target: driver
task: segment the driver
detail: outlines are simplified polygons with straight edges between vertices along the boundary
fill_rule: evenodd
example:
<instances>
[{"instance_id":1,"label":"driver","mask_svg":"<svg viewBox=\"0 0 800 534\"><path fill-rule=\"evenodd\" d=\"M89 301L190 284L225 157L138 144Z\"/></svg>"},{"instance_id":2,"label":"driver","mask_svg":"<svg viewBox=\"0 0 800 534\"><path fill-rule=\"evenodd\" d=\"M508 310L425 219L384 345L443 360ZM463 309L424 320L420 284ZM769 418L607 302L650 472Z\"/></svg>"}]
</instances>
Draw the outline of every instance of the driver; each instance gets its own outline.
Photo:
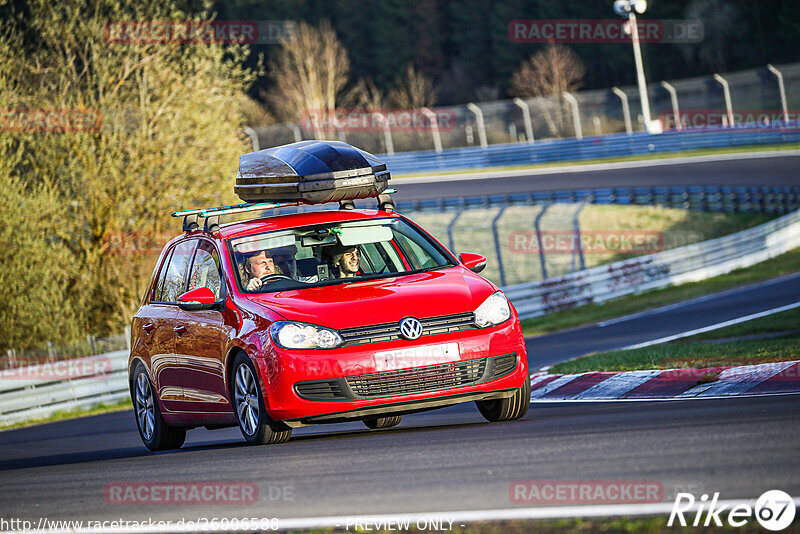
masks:
<instances>
[{"instance_id":1,"label":"driver","mask_svg":"<svg viewBox=\"0 0 800 534\"><path fill-rule=\"evenodd\" d=\"M263 250L246 257L243 268L244 273L247 278L245 285L246 290L251 291L258 289L263 285L262 278L266 276L277 274L282 274L280 268L276 266L270 251Z\"/></svg>"}]
</instances>

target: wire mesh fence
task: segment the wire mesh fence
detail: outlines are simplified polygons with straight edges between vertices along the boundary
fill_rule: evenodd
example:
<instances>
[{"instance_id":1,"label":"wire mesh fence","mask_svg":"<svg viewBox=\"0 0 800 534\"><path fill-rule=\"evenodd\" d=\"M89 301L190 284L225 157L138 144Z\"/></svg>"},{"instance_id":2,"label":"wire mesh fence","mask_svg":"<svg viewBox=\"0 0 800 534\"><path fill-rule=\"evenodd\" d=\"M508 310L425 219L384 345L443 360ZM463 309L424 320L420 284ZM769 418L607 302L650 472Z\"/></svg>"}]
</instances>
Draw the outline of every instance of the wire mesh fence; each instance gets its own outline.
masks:
<instances>
[{"instance_id":1,"label":"wire mesh fence","mask_svg":"<svg viewBox=\"0 0 800 534\"><path fill-rule=\"evenodd\" d=\"M575 92L576 107L563 95L476 103L478 111L465 105L434 108L437 116L444 117L437 131L442 149L481 145L484 139L487 144L521 143L547 139L602 135L627 131L623 100L627 100L631 131L645 130L638 89L626 85L616 92L611 89ZM778 75L767 67L722 74L722 78L728 85L734 120L730 125L722 83L712 75L668 82L651 81L648 90L652 117L659 120L663 130L686 128L727 127L750 123L788 121L797 127L800 104L800 63L774 66L782 77L789 116L783 117ZM364 128L361 121L357 129L349 126L347 121L341 118L327 135L375 153L433 150L437 147L436 133L431 125L404 127L389 126L389 140L381 121L372 121L373 128ZM276 146L306 139L314 139L318 134L306 122L294 124L278 124L253 128L260 148ZM669 89L674 87L675 103ZM356 110L359 115L370 110ZM673 104L677 104L678 118Z\"/></svg>"}]
</instances>

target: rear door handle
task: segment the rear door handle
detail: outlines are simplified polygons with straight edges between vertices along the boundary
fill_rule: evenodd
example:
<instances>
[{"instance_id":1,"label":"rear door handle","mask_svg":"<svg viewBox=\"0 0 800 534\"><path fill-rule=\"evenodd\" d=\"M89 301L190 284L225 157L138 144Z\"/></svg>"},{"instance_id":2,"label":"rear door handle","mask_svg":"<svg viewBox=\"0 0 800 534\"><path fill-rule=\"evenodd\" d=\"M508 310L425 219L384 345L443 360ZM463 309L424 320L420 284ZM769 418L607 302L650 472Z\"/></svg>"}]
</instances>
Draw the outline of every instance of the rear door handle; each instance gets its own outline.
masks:
<instances>
[{"instance_id":1,"label":"rear door handle","mask_svg":"<svg viewBox=\"0 0 800 534\"><path fill-rule=\"evenodd\" d=\"M184 325L180 325L175 327L174 326L174 331L179 335L183 335L186 331L187 330L185 326Z\"/></svg>"},{"instance_id":2,"label":"rear door handle","mask_svg":"<svg viewBox=\"0 0 800 534\"><path fill-rule=\"evenodd\" d=\"M154 331L155 325L152 323L146 323L142 325L142 329L149 334L153 329Z\"/></svg>"}]
</instances>

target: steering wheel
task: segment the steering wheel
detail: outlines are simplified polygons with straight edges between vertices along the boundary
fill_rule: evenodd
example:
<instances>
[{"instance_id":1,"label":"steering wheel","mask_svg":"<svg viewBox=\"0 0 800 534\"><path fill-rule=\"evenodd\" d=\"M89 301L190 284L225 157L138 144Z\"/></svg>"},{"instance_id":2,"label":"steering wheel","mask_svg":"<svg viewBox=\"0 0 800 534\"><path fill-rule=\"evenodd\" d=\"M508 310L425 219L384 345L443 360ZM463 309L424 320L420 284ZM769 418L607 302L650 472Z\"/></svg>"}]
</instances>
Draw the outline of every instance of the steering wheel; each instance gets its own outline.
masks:
<instances>
[{"instance_id":1,"label":"steering wheel","mask_svg":"<svg viewBox=\"0 0 800 534\"><path fill-rule=\"evenodd\" d=\"M282 279L295 280L291 277L286 275L280 274L270 274L261 278L262 284L267 284L271 282L277 280Z\"/></svg>"}]
</instances>

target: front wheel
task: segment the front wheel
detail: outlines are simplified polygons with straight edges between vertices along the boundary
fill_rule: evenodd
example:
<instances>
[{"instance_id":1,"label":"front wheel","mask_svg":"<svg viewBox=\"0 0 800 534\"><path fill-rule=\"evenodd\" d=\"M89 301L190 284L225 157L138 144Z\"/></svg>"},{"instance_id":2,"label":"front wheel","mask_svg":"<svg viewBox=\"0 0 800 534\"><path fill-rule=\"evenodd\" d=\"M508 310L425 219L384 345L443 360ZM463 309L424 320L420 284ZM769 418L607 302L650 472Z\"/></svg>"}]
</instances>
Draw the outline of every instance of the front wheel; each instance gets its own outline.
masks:
<instances>
[{"instance_id":1,"label":"front wheel","mask_svg":"<svg viewBox=\"0 0 800 534\"><path fill-rule=\"evenodd\" d=\"M529 407L531 391L531 385L530 376L528 376L523 385L515 392L513 396L507 398L483 401L476 401L477 408L486 420L490 422L495 422L516 420L525 416Z\"/></svg>"},{"instance_id":2,"label":"front wheel","mask_svg":"<svg viewBox=\"0 0 800 534\"><path fill-rule=\"evenodd\" d=\"M247 354L239 353L234 362L234 371L231 387L234 410L241 431L247 442L253 445L261 445L282 443L289 440L292 430L291 428L282 423L273 421L267 414L255 368Z\"/></svg>"},{"instance_id":3,"label":"front wheel","mask_svg":"<svg viewBox=\"0 0 800 534\"><path fill-rule=\"evenodd\" d=\"M400 423L402 419L401 414L396 416L378 417L368 417L363 419L364 424L370 429L383 429L390 428L396 426Z\"/></svg>"},{"instance_id":4,"label":"front wheel","mask_svg":"<svg viewBox=\"0 0 800 534\"><path fill-rule=\"evenodd\" d=\"M144 366L140 362L134 372L132 397L137 424L141 439L147 448L152 451L178 449L184 444L187 429L168 426L160 413L159 404Z\"/></svg>"}]
</instances>

